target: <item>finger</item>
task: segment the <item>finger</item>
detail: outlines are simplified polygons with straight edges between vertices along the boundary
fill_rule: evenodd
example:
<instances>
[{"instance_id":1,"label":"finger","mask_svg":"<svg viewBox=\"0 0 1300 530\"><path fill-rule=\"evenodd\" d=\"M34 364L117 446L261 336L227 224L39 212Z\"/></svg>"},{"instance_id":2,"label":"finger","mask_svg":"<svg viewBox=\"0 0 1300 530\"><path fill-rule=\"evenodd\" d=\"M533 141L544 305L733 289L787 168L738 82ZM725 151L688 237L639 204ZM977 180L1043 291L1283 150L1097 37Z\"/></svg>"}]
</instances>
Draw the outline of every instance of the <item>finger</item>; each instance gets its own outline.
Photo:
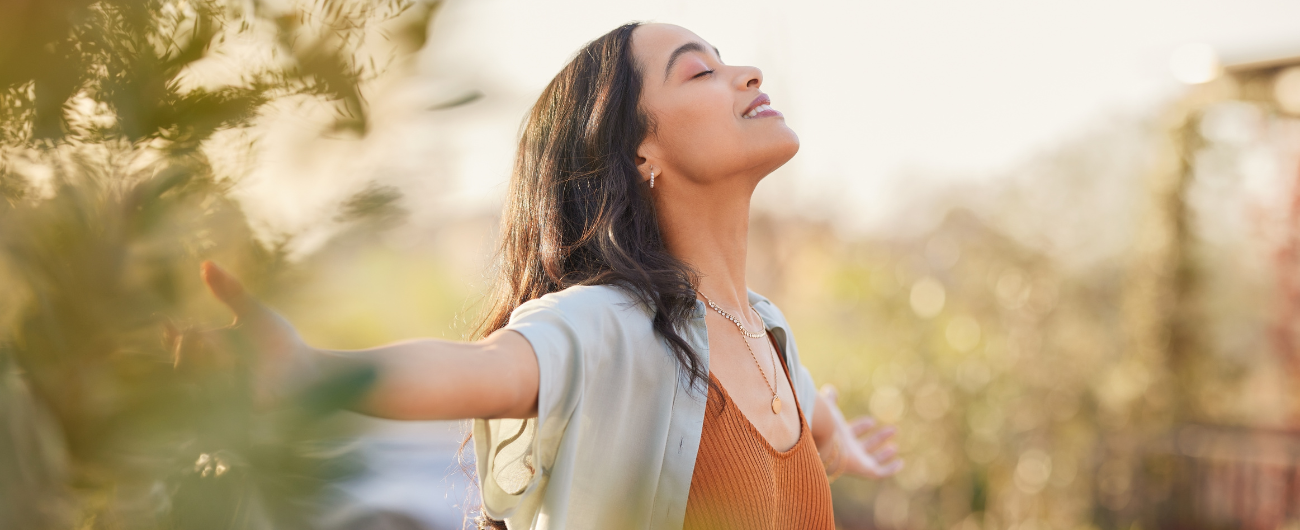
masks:
<instances>
[{"instance_id":1,"label":"finger","mask_svg":"<svg viewBox=\"0 0 1300 530\"><path fill-rule=\"evenodd\" d=\"M223 370L232 367L234 360L230 353L231 349L229 339L225 330L215 330L211 331L193 331L185 333L176 339L173 362L174 368L183 373L192 374L201 374L210 373L214 370Z\"/></svg>"},{"instance_id":2,"label":"finger","mask_svg":"<svg viewBox=\"0 0 1300 530\"><path fill-rule=\"evenodd\" d=\"M859 437L869 432L878 425L878 422L873 418L869 416L865 416L854 419L851 423L850 426L854 436Z\"/></svg>"},{"instance_id":3,"label":"finger","mask_svg":"<svg viewBox=\"0 0 1300 530\"><path fill-rule=\"evenodd\" d=\"M836 387L830 383L826 383L819 390L820 394L824 396L832 403L838 403L838 391Z\"/></svg>"},{"instance_id":4,"label":"finger","mask_svg":"<svg viewBox=\"0 0 1300 530\"><path fill-rule=\"evenodd\" d=\"M898 473L903 468L904 464L903 459L896 459L886 464L882 465L876 469L876 475L880 478L891 476Z\"/></svg>"},{"instance_id":5,"label":"finger","mask_svg":"<svg viewBox=\"0 0 1300 530\"><path fill-rule=\"evenodd\" d=\"M866 437L861 440L861 444L864 449L871 451L879 447L893 437L897 431L895 427L891 426L886 426Z\"/></svg>"},{"instance_id":6,"label":"finger","mask_svg":"<svg viewBox=\"0 0 1300 530\"><path fill-rule=\"evenodd\" d=\"M898 448L892 444L891 444L869 453L878 463L883 464L887 463L898 455Z\"/></svg>"},{"instance_id":7,"label":"finger","mask_svg":"<svg viewBox=\"0 0 1300 530\"><path fill-rule=\"evenodd\" d=\"M206 260L201 265L201 275L205 283L214 296L234 312L237 317L242 317L252 312L255 303L238 280L210 260Z\"/></svg>"},{"instance_id":8,"label":"finger","mask_svg":"<svg viewBox=\"0 0 1300 530\"><path fill-rule=\"evenodd\" d=\"M180 349L183 343L184 333L171 322L163 322L163 342L166 349L171 352L173 359L173 366L175 366L178 358Z\"/></svg>"}]
</instances>

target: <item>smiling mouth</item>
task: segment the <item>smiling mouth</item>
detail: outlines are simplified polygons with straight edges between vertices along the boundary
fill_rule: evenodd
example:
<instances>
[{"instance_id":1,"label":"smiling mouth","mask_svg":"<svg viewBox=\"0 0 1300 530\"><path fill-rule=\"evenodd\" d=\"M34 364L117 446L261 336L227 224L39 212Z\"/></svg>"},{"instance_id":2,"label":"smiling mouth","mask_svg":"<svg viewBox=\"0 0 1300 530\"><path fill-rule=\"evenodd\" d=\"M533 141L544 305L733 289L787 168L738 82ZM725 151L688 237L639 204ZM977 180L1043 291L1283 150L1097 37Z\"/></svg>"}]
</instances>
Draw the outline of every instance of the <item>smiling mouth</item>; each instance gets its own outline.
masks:
<instances>
[{"instance_id":1,"label":"smiling mouth","mask_svg":"<svg viewBox=\"0 0 1300 530\"><path fill-rule=\"evenodd\" d=\"M777 112L768 104L761 104L742 116L747 119L753 118L767 111Z\"/></svg>"},{"instance_id":2,"label":"smiling mouth","mask_svg":"<svg viewBox=\"0 0 1300 530\"><path fill-rule=\"evenodd\" d=\"M780 112L772 108L769 97L765 94L760 93L750 104L753 107L748 109L741 117L745 119L750 119L768 117L779 117L783 115Z\"/></svg>"}]
</instances>

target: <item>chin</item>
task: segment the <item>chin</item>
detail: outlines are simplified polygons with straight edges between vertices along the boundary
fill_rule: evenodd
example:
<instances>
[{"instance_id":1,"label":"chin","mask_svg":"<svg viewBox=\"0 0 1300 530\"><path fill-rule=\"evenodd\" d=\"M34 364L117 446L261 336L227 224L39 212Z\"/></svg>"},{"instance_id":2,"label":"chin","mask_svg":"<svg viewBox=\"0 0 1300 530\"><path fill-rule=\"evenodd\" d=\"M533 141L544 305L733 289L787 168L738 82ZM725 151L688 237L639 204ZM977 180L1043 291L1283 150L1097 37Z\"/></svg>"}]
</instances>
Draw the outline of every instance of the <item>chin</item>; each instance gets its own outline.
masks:
<instances>
[{"instance_id":1,"label":"chin","mask_svg":"<svg viewBox=\"0 0 1300 530\"><path fill-rule=\"evenodd\" d=\"M795 132L787 127L782 127L784 133L783 138L775 142L772 150L780 160L778 166L783 164L793 157L798 152L800 145L799 139Z\"/></svg>"},{"instance_id":2,"label":"chin","mask_svg":"<svg viewBox=\"0 0 1300 530\"><path fill-rule=\"evenodd\" d=\"M762 168L761 171L764 175L773 171L785 164L796 154L799 148L798 138L791 133L788 141L774 142L764 147L756 158L763 160L758 166Z\"/></svg>"},{"instance_id":3,"label":"chin","mask_svg":"<svg viewBox=\"0 0 1300 530\"><path fill-rule=\"evenodd\" d=\"M794 151L798 151L799 139L796 133L786 124L782 118L778 125L772 133L771 142L777 144L781 144Z\"/></svg>"},{"instance_id":4,"label":"chin","mask_svg":"<svg viewBox=\"0 0 1300 530\"><path fill-rule=\"evenodd\" d=\"M790 156L793 157L798 151L800 146L800 142L798 137L794 131L787 128L790 137L789 142Z\"/></svg>"}]
</instances>

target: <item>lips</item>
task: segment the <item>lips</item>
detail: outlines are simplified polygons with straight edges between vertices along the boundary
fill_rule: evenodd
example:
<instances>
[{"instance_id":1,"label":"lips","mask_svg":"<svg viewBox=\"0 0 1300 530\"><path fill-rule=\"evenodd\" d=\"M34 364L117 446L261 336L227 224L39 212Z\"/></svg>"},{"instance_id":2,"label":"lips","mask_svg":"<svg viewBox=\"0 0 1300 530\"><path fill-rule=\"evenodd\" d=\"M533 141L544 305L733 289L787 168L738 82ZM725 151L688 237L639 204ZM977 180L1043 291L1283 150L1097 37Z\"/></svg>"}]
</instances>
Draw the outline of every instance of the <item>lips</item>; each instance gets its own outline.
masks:
<instances>
[{"instance_id":1,"label":"lips","mask_svg":"<svg viewBox=\"0 0 1300 530\"><path fill-rule=\"evenodd\" d=\"M771 109L772 99L765 94L760 94L751 101L750 100L749 107L745 107L745 112L740 113L741 118L752 118L760 112L764 110L758 108L767 105L767 109Z\"/></svg>"},{"instance_id":2,"label":"lips","mask_svg":"<svg viewBox=\"0 0 1300 530\"><path fill-rule=\"evenodd\" d=\"M765 94L761 94L752 101L742 114L742 118L749 119L768 116L780 116L781 114L770 106L770 97Z\"/></svg>"}]
</instances>

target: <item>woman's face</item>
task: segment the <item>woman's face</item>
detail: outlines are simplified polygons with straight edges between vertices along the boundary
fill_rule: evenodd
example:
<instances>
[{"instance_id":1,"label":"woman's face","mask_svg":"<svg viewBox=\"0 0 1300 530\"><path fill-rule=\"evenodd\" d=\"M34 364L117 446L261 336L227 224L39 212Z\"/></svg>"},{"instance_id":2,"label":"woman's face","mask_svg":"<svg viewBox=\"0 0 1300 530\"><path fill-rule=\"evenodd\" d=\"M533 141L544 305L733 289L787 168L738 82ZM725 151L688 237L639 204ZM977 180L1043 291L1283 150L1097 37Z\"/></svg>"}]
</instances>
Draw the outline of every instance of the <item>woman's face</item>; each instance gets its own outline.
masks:
<instances>
[{"instance_id":1,"label":"woman's face","mask_svg":"<svg viewBox=\"0 0 1300 530\"><path fill-rule=\"evenodd\" d=\"M641 106L652 118L656 127L638 150L639 163L647 176L651 166L670 179L683 178L703 185L739 174L761 178L789 160L798 151L798 138L786 124L783 116L766 103L768 98L760 89L763 78L760 70L754 67L725 65L714 47L684 28L667 24L646 24L633 31L632 52L643 76Z\"/></svg>"}]
</instances>

